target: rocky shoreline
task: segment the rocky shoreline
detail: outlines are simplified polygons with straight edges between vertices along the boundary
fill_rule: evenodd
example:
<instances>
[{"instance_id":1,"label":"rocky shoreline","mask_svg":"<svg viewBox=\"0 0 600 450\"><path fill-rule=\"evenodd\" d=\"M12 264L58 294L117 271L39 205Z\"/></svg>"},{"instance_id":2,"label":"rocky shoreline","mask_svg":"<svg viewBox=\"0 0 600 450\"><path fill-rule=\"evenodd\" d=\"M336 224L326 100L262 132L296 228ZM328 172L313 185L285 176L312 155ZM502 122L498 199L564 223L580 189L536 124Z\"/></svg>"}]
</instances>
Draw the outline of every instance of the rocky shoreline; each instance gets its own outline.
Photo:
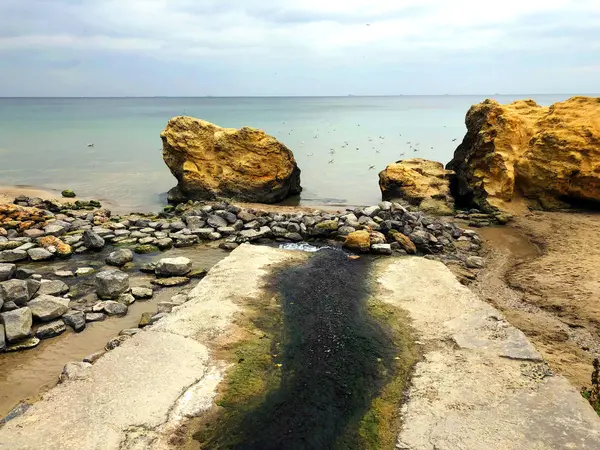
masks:
<instances>
[{"instance_id":1,"label":"rocky shoreline","mask_svg":"<svg viewBox=\"0 0 600 450\"><path fill-rule=\"evenodd\" d=\"M191 277L203 277L206 271L191 271L191 261L182 261L184 269L164 269L174 263L165 257L155 264L143 264L140 270L157 274L152 287L129 289L127 271L134 268L133 262L136 254L159 254L174 247L189 247L210 241L229 251L246 242L270 245L289 242L341 246L350 252L397 256L415 254L437 259L461 268L462 273L483 267L483 261L478 255L482 242L474 231L461 229L455 222L429 216L419 211L411 211L399 203L383 202L378 205L335 213L321 211L284 213L247 209L225 202L208 203L190 202L168 207L158 215L113 215L94 201L69 203L19 196L12 204L0 205L0 322L2 327L0 351L12 351L35 347L40 341L64 333L67 326L80 333L87 323L104 319L108 316L126 314L129 304L152 296L153 289L186 284ZM105 259L105 264L116 269L96 273L92 267L79 267L73 271L58 270L54 274L54 279L45 279L33 269L18 267L23 263L33 262L48 265L76 254L91 253L115 247ZM81 296L71 293L63 279L94 279L95 292ZM184 299L178 298L170 305L161 305L157 317L142 317L143 324L151 323ZM474 278L472 271L467 278Z\"/></svg>"}]
</instances>

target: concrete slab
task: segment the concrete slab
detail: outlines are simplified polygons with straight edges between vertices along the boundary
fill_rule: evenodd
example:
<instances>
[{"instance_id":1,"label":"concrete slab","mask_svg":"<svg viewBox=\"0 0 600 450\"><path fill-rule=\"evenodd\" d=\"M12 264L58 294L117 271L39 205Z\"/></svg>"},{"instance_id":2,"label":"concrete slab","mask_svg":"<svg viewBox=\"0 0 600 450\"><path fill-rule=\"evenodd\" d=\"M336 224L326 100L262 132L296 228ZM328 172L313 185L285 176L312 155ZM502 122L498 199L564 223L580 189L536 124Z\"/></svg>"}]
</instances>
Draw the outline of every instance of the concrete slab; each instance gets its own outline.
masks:
<instances>
[{"instance_id":1,"label":"concrete slab","mask_svg":"<svg viewBox=\"0 0 600 450\"><path fill-rule=\"evenodd\" d=\"M462 286L443 264L420 258L403 258L381 261L376 269L380 299L408 311L424 351L423 362L417 363L407 401L401 408L403 427L397 442L397 449L413 450L488 449L516 450L595 449L600 448L600 419L590 406L562 376L543 377L548 372L539 355L522 332L509 325L497 310L482 301L466 287Z\"/></svg>"},{"instance_id":2,"label":"concrete slab","mask_svg":"<svg viewBox=\"0 0 600 450\"><path fill-rule=\"evenodd\" d=\"M190 299L185 305L175 308L175 312L137 334L96 362L85 379L68 381L52 389L23 415L7 423L0 431L0 449L13 450L47 449L74 450L97 450L169 449L168 437L180 422L211 407L224 371L223 363L212 358L207 344L230 329L234 314L243 302L265 295L263 277L269 273L268 265L299 258L299 254L266 247L242 245L227 258L218 263L189 295Z\"/></svg>"}]
</instances>

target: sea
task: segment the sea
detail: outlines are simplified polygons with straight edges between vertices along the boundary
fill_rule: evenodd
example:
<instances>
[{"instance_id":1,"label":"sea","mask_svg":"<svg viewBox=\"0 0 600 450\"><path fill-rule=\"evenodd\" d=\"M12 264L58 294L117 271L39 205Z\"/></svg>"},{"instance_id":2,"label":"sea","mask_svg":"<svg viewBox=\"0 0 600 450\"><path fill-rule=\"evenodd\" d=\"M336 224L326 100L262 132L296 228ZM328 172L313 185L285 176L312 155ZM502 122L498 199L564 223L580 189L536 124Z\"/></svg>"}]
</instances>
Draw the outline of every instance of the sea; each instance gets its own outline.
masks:
<instances>
[{"instance_id":1,"label":"sea","mask_svg":"<svg viewBox=\"0 0 600 450\"><path fill-rule=\"evenodd\" d=\"M106 201L121 210L145 212L156 211L166 204L166 192L177 183L162 159L160 133L172 116L187 115L207 120L223 127L249 126L262 129L282 142L292 150L300 168L303 191L300 197L287 202L306 206L351 207L376 203L381 200L377 174L391 163L399 160L418 157L448 163L466 131L463 119L470 106L491 97L504 104L519 99L532 98L541 105L549 105L573 96L565 95L510 95L349 97L186 98L0 98L0 186L25 185L55 190L72 189L80 196Z\"/></svg>"}]
</instances>

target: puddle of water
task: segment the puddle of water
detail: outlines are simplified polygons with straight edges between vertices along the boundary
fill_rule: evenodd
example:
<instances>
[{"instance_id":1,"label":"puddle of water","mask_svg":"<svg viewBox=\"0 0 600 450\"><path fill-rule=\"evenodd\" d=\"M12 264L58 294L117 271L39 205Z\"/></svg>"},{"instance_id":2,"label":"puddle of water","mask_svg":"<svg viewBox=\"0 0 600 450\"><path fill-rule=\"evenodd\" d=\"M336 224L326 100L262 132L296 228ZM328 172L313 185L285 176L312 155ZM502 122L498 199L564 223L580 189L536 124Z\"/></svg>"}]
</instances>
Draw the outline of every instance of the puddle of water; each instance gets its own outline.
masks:
<instances>
[{"instance_id":1,"label":"puddle of water","mask_svg":"<svg viewBox=\"0 0 600 450\"><path fill-rule=\"evenodd\" d=\"M73 361L80 361L87 355L102 350L106 343L124 329L137 327L141 315L145 312L155 312L157 303L168 300L181 290L190 290L194 284L176 288L163 289L156 291L153 298L147 301L137 301L130 306L127 316L108 318L103 322L88 323L86 329L80 333L74 333L70 329L60 336L42 341L36 348L20 352L0 354L0 419L22 400L34 399L57 383L58 377L66 363ZM192 260L194 267L209 269L228 254L219 249L202 246L188 248L174 249L168 252L149 255L136 255L134 261L139 264L167 257L186 256ZM23 266L37 271L49 279L57 279L52 274L55 270L64 269L73 270L78 267L90 266L98 268L104 267L104 258L112 249L99 253L75 256L71 259L50 264L28 264ZM74 287L79 295L92 290L94 274L84 278L62 280ZM130 272L132 286L150 286L151 276L137 272Z\"/></svg>"},{"instance_id":2,"label":"puddle of water","mask_svg":"<svg viewBox=\"0 0 600 450\"><path fill-rule=\"evenodd\" d=\"M300 251L312 253L325 249L333 249L333 247L325 246L320 247L316 246L306 243L302 242L303 243L288 243L280 244L278 247L285 250Z\"/></svg>"},{"instance_id":3,"label":"puddle of water","mask_svg":"<svg viewBox=\"0 0 600 450\"><path fill-rule=\"evenodd\" d=\"M540 255L540 249L534 244L519 230L508 226L501 227L487 227L478 229L477 232L484 241L488 247L503 250L514 257L520 259L530 259Z\"/></svg>"}]
</instances>

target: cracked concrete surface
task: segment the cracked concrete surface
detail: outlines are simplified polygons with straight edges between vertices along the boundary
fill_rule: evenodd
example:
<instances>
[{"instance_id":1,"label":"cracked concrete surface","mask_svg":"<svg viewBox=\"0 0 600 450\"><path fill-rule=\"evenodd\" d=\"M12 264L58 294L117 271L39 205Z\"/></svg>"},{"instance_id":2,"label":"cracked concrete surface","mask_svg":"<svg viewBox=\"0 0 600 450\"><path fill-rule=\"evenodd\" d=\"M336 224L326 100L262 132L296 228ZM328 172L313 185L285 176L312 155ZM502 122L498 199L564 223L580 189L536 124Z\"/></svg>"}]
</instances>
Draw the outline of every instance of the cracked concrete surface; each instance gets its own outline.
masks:
<instances>
[{"instance_id":1,"label":"cracked concrete surface","mask_svg":"<svg viewBox=\"0 0 600 450\"><path fill-rule=\"evenodd\" d=\"M500 313L459 283L443 264L421 258L382 258L374 265L373 274L378 282L377 294L380 299L408 311L423 351L423 360L417 364L406 403L401 408L403 426L396 447L407 450L494 449L505 450L600 449L600 419L574 388L561 376L548 376L542 358L524 335L505 321ZM190 294L190 301L151 327L136 335L95 363L86 379L69 381L54 388L22 416L7 423L0 431L0 450L52 449L69 450L161 450L169 448L169 435L187 418L197 416L211 407L226 366L211 355L210 346L235 336L234 315L243 311L243 305L265 295L263 280L272 265L304 259L304 255L263 247L242 245L214 267Z\"/></svg>"},{"instance_id":2,"label":"cracked concrete surface","mask_svg":"<svg viewBox=\"0 0 600 450\"><path fill-rule=\"evenodd\" d=\"M461 285L443 264L419 258L403 258L381 261L377 270L380 295L381 299L408 311L424 351L423 359L415 368L407 402L401 408L403 426L397 442L397 449L410 450L490 449L507 450L600 449L600 419L587 402L562 376L543 377L547 373L541 357L523 333L510 325L497 310L482 301L467 288Z\"/></svg>"}]
</instances>

